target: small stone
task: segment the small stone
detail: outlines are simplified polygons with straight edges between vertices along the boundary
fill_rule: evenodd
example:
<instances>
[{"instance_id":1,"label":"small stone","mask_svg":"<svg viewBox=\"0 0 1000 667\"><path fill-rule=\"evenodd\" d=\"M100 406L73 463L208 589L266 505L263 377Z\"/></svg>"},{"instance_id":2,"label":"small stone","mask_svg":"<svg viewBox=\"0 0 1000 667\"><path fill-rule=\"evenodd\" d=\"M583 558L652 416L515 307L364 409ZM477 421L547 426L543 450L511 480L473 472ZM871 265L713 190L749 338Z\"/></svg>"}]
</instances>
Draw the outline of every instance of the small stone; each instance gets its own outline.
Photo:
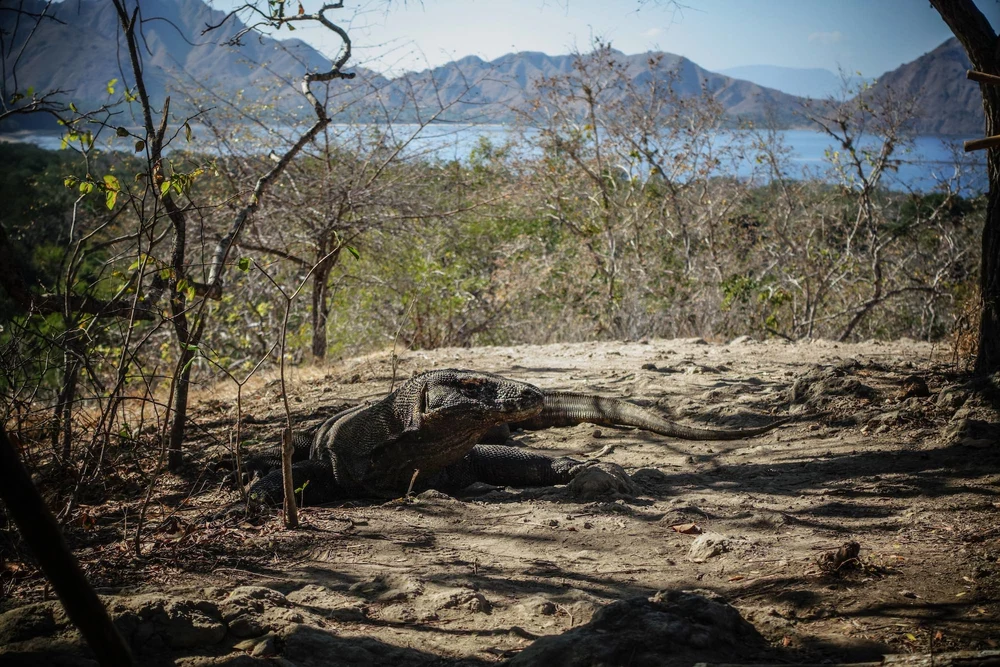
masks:
<instances>
[{"instance_id":1,"label":"small stone","mask_svg":"<svg viewBox=\"0 0 1000 667\"><path fill-rule=\"evenodd\" d=\"M592 500L607 495L622 494L630 496L636 495L639 491L638 487L631 479L621 466L607 462L598 462L587 466L578 472L567 486L568 491L577 499Z\"/></svg>"},{"instance_id":2,"label":"small stone","mask_svg":"<svg viewBox=\"0 0 1000 667\"><path fill-rule=\"evenodd\" d=\"M708 532L701 535L693 541L689 551L689 557L695 561L703 561L715 557L732 550L732 544L730 539L721 534Z\"/></svg>"},{"instance_id":3,"label":"small stone","mask_svg":"<svg viewBox=\"0 0 1000 667\"><path fill-rule=\"evenodd\" d=\"M257 619L247 616L240 616L229 622L229 632L236 637L258 637L267 630L259 623Z\"/></svg>"},{"instance_id":4,"label":"small stone","mask_svg":"<svg viewBox=\"0 0 1000 667\"><path fill-rule=\"evenodd\" d=\"M968 399L970 393L959 386L950 386L942 389L939 394L936 403L938 408L956 410L962 407Z\"/></svg>"},{"instance_id":5,"label":"small stone","mask_svg":"<svg viewBox=\"0 0 1000 667\"><path fill-rule=\"evenodd\" d=\"M490 602L480 593L474 593L463 605L465 609L475 613L490 613L492 606Z\"/></svg>"},{"instance_id":6,"label":"small stone","mask_svg":"<svg viewBox=\"0 0 1000 667\"><path fill-rule=\"evenodd\" d=\"M275 639L273 635L269 635L262 641L257 644L249 654L253 657L264 658L273 656L277 654Z\"/></svg>"},{"instance_id":7,"label":"small stone","mask_svg":"<svg viewBox=\"0 0 1000 667\"><path fill-rule=\"evenodd\" d=\"M360 622L365 620L367 616L367 612L366 608L360 605L346 606L331 610L327 613L327 617L333 620L344 622Z\"/></svg>"},{"instance_id":8,"label":"small stone","mask_svg":"<svg viewBox=\"0 0 1000 667\"><path fill-rule=\"evenodd\" d=\"M249 652L259 643L259 639L255 638L250 638L239 642L235 644L233 648L235 649Z\"/></svg>"},{"instance_id":9,"label":"small stone","mask_svg":"<svg viewBox=\"0 0 1000 667\"><path fill-rule=\"evenodd\" d=\"M911 375L904 379L900 384L901 386L898 398L903 399L914 397L926 397L930 395L929 389L925 379L918 375Z\"/></svg>"}]
</instances>

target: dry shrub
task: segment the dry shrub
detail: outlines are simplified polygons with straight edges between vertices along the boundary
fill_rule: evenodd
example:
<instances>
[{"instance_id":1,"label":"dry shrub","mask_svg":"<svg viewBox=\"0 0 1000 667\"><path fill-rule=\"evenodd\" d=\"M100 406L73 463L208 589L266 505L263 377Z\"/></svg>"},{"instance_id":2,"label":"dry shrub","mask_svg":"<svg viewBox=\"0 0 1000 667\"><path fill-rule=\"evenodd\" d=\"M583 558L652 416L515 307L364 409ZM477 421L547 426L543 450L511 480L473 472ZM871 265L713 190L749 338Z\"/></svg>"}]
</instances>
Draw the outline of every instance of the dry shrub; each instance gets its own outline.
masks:
<instances>
[{"instance_id":1,"label":"dry shrub","mask_svg":"<svg viewBox=\"0 0 1000 667\"><path fill-rule=\"evenodd\" d=\"M978 336L980 325L982 306L982 300L978 287L968 294L966 298L960 302L953 327L949 336L953 355L953 362L957 370L961 372L968 372L973 368L978 351Z\"/></svg>"}]
</instances>

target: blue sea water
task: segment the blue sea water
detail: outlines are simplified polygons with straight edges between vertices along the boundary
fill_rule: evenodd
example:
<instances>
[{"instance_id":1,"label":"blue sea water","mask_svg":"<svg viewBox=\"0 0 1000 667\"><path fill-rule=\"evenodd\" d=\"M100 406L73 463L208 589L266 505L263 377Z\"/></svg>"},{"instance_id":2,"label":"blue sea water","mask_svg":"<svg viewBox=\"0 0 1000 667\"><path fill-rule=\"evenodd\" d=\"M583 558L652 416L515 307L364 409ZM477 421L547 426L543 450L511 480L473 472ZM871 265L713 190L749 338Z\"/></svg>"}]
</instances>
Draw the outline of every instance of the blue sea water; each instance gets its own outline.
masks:
<instances>
[{"instance_id":1,"label":"blue sea water","mask_svg":"<svg viewBox=\"0 0 1000 667\"><path fill-rule=\"evenodd\" d=\"M894 154L895 165L882 182L892 189L926 191L937 189L943 181L957 182L965 195L986 191L985 152L963 153L958 139L930 136L919 136ZM349 145L362 133L380 133L389 135L394 141L407 143L402 155L425 157L429 159L467 161L483 137L495 146L501 146L518 131L507 125L485 124L441 123L421 127L409 124L386 126L330 125L330 134ZM839 148L831 137L817 131L794 129L777 132L777 136L788 149L785 176L791 178L815 178L831 180L829 153ZM58 132L22 131L0 135L0 141L19 141L31 143L43 148L55 150L60 148L62 137ZM754 151L748 151L742 160L729 161L716 170L717 174L749 178L757 168ZM739 134L731 132L719 132L716 138L718 147L741 139ZM211 151L213 147L199 141L198 136L210 136L195 125L193 147ZM529 129L526 136L530 139L533 135Z\"/></svg>"}]
</instances>

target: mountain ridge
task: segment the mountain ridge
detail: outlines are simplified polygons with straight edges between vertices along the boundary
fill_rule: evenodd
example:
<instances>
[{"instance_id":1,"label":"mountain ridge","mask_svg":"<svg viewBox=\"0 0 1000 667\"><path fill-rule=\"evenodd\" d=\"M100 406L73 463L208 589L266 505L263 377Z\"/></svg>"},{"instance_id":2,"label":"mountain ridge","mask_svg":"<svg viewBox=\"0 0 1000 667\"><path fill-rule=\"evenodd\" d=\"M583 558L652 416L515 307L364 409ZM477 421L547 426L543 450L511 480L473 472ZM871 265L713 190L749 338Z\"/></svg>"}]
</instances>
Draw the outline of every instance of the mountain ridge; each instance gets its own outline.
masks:
<instances>
[{"instance_id":1,"label":"mountain ridge","mask_svg":"<svg viewBox=\"0 0 1000 667\"><path fill-rule=\"evenodd\" d=\"M158 106L170 94L176 110L184 98L192 98L191 108L226 104L234 99L265 104L277 95L276 114L282 118L309 113L304 98L280 79L297 80L306 72L329 68L329 59L299 39L278 40L251 32L245 35L239 48L227 46L245 26L232 18L212 32L203 32L206 25L220 23L225 14L197 0L142 0L144 47L143 55L147 86ZM505 54L489 62L472 54L437 67L407 73L391 79L365 68L347 68L357 73L355 80L339 82L333 87L333 108L348 109L335 114L339 120L419 120L435 113L442 101L448 107L436 119L471 122L506 122L518 117L516 110L526 108L543 80L572 73L575 56L528 51ZM55 12L67 25L45 22L19 64L19 79L40 90L60 89L73 91L74 99L97 105L106 100L107 81L121 76L118 67L117 17L111 5L95 0L53 5ZM916 133L972 136L982 132L982 113L978 90L960 75L969 62L954 38L934 50L878 78L874 89L897 91L920 97L923 116L912 125ZM773 88L705 69L682 55L654 52L629 55L612 51L631 81L646 84L653 77L672 78L678 94L695 96L705 90L723 107L731 123L776 119L786 126L795 126L804 98ZM24 0L26 10L43 8L44 0ZM12 31L10 17L0 13L0 29ZM23 35L13 34L14 47Z\"/></svg>"},{"instance_id":2,"label":"mountain ridge","mask_svg":"<svg viewBox=\"0 0 1000 667\"><path fill-rule=\"evenodd\" d=\"M758 64L739 66L716 70L719 74L749 81L796 96L820 99L837 96L842 90L844 82L842 77L827 69L821 68L802 68L771 65ZM849 85L856 76L848 80Z\"/></svg>"}]
</instances>

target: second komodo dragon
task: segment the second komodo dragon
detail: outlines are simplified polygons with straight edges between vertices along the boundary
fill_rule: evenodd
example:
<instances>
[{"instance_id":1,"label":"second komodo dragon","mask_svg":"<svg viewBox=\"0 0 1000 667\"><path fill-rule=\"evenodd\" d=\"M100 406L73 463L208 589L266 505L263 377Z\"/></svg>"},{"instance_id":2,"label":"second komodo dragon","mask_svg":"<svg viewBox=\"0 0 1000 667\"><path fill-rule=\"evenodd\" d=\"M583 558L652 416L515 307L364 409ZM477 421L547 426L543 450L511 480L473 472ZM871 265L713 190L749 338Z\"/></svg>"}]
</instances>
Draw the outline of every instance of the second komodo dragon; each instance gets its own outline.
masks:
<instances>
[{"instance_id":1,"label":"second komodo dragon","mask_svg":"<svg viewBox=\"0 0 1000 667\"><path fill-rule=\"evenodd\" d=\"M380 401L347 409L325 421L311 436L296 436L292 470L295 489L303 489L304 502L313 505L350 497L398 497L406 493L416 473L416 489L432 488L454 492L477 482L506 486L539 486L568 483L585 464L566 457L554 458L528 452L515 446L479 444L485 440L503 439L509 428L539 429L588 423L610 426L633 427L662 435L691 440L731 440L759 435L791 420L785 417L760 428L725 430L695 428L669 422L633 404L618 399L564 392L546 391L532 385L486 372L449 369L426 372L412 377ZM249 490L252 500L278 505L284 496L278 455L252 459L248 467L264 474Z\"/></svg>"}]
</instances>

